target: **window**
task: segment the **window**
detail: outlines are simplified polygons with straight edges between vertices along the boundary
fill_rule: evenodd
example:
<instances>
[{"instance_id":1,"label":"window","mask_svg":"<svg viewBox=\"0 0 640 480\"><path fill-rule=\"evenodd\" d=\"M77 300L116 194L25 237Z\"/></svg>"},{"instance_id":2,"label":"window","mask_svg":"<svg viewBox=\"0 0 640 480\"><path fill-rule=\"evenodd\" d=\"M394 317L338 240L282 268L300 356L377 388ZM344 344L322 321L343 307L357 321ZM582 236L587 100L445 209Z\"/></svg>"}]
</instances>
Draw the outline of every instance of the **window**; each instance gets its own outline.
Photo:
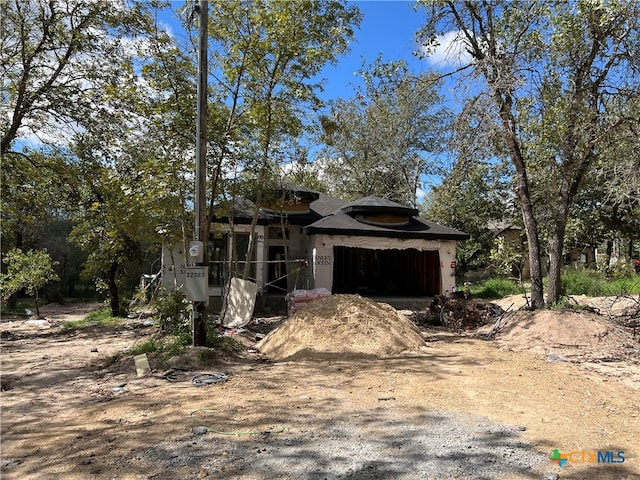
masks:
<instances>
[{"instance_id":1,"label":"window","mask_svg":"<svg viewBox=\"0 0 640 480\"><path fill-rule=\"evenodd\" d=\"M211 235L207 246L207 250L209 265L209 286L222 286L224 283L225 262L227 259L228 234L224 234L221 236L215 236Z\"/></svg>"},{"instance_id":2,"label":"window","mask_svg":"<svg viewBox=\"0 0 640 480\"><path fill-rule=\"evenodd\" d=\"M236 233L234 237L235 239L235 249L236 255L233 257L238 260L233 266L229 264L230 257L229 253L230 235L226 233L218 236L211 235L208 242L207 248L207 252L209 264L209 286L223 286L229 275L234 276L241 276L244 272L249 237L249 233ZM255 263L252 263L249 275L251 279L255 279ZM255 261L256 256L255 245L253 251L253 258Z\"/></svg>"}]
</instances>

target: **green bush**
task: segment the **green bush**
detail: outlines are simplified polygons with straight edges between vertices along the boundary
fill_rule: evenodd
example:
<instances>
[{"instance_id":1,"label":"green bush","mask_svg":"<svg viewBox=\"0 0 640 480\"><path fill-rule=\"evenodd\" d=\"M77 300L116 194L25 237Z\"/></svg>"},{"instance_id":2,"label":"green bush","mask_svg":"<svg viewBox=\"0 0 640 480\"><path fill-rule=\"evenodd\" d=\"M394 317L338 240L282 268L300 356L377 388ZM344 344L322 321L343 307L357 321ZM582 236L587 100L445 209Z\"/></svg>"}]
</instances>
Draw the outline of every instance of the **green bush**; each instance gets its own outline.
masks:
<instances>
[{"instance_id":1,"label":"green bush","mask_svg":"<svg viewBox=\"0 0 640 480\"><path fill-rule=\"evenodd\" d=\"M219 334L214 325L207 325L207 347L227 353L236 353L242 351L244 347L239 342L233 338Z\"/></svg>"},{"instance_id":2,"label":"green bush","mask_svg":"<svg viewBox=\"0 0 640 480\"><path fill-rule=\"evenodd\" d=\"M168 334L181 335L191 335L190 316L190 304L187 300L184 292L177 290L171 291L163 288L159 294L155 301L154 310L154 315L159 321L162 331Z\"/></svg>"},{"instance_id":3,"label":"green bush","mask_svg":"<svg viewBox=\"0 0 640 480\"><path fill-rule=\"evenodd\" d=\"M632 278L637 276L634 265L630 262L619 262L611 268L607 270L607 277L615 281L616 280L623 280Z\"/></svg>"},{"instance_id":4,"label":"green bush","mask_svg":"<svg viewBox=\"0 0 640 480\"><path fill-rule=\"evenodd\" d=\"M161 343L151 337L143 342L135 345L127 350L127 354L133 356L144 354L153 353L157 352L161 350Z\"/></svg>"},{"instance_id":5,"label":"green bush","mask_svg":"<svg viewBox=\"0 0 640 480\"><path fill-rule=\"evenodd\" d=\"M516 295L522 293L522 289L517 284L511 280L507 279L495 278L497 279L490 279L476 286L471 287L470 291L473 296L480 298L500 298L511 295Z\"/></svg>"},{"instance_id":6,"label":"green bush","mask_svg":"<svg viewBox=\"0 0 640 480\"><path fill-rule=\"evenodd\" d=\"M134 356L144 354L158 353L166 357L171 357L180 355L184 353L185 349L190 343L190 338L185 343L185 338L182 336L167 336L160 338L149 338L144 341L133 346L126 352L127 355Z\"/></svg>"}]
</instances>

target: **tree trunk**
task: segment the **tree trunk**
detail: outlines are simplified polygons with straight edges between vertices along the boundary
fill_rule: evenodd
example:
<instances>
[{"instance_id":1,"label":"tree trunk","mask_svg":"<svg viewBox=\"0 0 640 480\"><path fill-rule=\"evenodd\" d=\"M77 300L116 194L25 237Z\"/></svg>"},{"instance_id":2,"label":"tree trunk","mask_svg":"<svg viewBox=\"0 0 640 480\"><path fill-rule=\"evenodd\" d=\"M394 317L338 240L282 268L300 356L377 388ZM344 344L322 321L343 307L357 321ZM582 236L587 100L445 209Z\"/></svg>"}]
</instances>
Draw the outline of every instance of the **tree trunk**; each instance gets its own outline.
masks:
<instances>
[{"instance_id":1,"label":"tree trunk","mask_svg":"<svg viewBox=\"0 0 640 480\"><path fill-rule=\"evenodd\" d=\"M119 296L118 289L116 283L116 276L118 268L118 264L114 261L112 263L108 273L108 285L112 317L120 317L121 313L119 303Z\"/></svg>"},{"instance_id":2,"label":"tree trunk","mask_svg":"<svg viewBox=\"0 0 640 480\"><path fill-rule=\"evenodd\" d=\"M36 312L36 316L39 320L40 319L39 304L39 292L37 288L35 289L34 290L34 299Z\"/></svg>"},{"instance_id":3,"label":"tree trunk","mask_svg":"<svg viewBox=\"0 0 640 480\"><path fill-rule=\"evenodd\" d=\"M499 106L502 131L513 164L516 170L516 193L522 213L527 238L529 253L531 285L531 309L544 309L543 278L541 264L540 245L536 220L530 195L526 164L518 139L513 127L516 123L513 118L512 111L513 100L509 93L496 89L494 93L494 99Z\"/></svg>"},{"instance_id":4,"label":"tree trunk","mask_svg":"<svg viewBox=\"0 0 640 480\"><path fill-rule=\"evenodd\" d=\"M531 306L532 310L543 309L545 306L543 288L543 279L540 250L540 245L537 228L537 225L530 200L528 194L521 199L519 195L528 245L530 269L531 289Z\"/></svg>"},{"instance_id":5,"label":"tree trunk","mask_svg":"<svg viewBox=\"0 0 640 480\"><path fill-rule=\"evenodd\" d=\"M553 235L549 254L550 258L550 265L548 279L547 303L551 305L556 303L560 300L561 294L561 280L564 264L563 251L567 217L559 214L556 218L556 226Z\"/></svg>"}]
</instances>

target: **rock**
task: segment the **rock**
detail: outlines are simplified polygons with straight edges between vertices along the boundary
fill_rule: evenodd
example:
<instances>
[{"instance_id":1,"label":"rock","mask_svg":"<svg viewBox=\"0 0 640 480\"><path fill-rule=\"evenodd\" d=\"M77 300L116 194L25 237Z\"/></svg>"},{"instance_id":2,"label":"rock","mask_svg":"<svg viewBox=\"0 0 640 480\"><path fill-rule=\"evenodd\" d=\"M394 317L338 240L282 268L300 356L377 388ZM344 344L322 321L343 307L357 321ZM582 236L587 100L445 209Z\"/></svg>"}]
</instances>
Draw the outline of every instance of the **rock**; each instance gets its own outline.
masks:
<instances>
[{"instance_id":1,"label":"rock","mask_svg":"<svg viewBox=\"0 0 640 480\"><path fill-rule=\"evenodd\" d=\"M98 352L98 348L97 347L93 347L91 350L92 353L94 353Z\"/></svg>"},{"instance_id":2,"label":"rock","mask_svg":"<svg viewBox=\"0 0 640 480\"><path fill-rule=\"evenodd\" d=\"M46 320L36 319L26 320L25 325L36 328L42 329L46 329L51 328L51 324Z\"/></svg>"},{"instance_id":3,"label":"rock","mask_svg":"<svg viewBox=\"0 0 640 480\"><path fill-rule=\"evenodd\" d=\"M208 428L204 426L195 426L194 428L193 426L192 432L196 435L202 435L207 433L208 432Z\"/></svg>"},{"instance_id":4,"label":"rock","mask_svg":"<svg viewBox=\"0 0 640 480\"><path fill-rule=\"evenodd\" d=\"M543 480L559 480L559 478L560 478L558 474L554 472L546 472L543 477Z\"/></svg>"},{"instance_id":5,"label":"rock","mask_svg":"<svg viewBox=\"0 0 640 480\"><path fill-rule=\"evenodd\" d=\"M2 469L14 467L22 463L22 460L3 460L1 461L0 462L0 466Z\"/></svg>"}]
</instances>

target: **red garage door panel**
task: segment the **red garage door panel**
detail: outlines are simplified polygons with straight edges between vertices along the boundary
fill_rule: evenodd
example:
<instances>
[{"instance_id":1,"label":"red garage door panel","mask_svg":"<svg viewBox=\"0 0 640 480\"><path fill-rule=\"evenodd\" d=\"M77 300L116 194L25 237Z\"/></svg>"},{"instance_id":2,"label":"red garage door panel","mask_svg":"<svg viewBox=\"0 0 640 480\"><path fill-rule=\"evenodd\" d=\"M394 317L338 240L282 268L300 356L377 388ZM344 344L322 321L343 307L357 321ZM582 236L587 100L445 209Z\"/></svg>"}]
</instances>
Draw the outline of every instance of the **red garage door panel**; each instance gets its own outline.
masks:
<instances>
[{"instance_id":1,"label":"red garage door panel","mask_svg":"<svg viewBox=\"0 0 640 480\"><path fill-rule=\"evenodd\" d=\"M431 296L440 294L440 263L438 251L421 251L414 249L373 250L361 248L342 247L336 246L334 252L333 293L352 293L407 296Z\"/></svg>"}]
</instances>

